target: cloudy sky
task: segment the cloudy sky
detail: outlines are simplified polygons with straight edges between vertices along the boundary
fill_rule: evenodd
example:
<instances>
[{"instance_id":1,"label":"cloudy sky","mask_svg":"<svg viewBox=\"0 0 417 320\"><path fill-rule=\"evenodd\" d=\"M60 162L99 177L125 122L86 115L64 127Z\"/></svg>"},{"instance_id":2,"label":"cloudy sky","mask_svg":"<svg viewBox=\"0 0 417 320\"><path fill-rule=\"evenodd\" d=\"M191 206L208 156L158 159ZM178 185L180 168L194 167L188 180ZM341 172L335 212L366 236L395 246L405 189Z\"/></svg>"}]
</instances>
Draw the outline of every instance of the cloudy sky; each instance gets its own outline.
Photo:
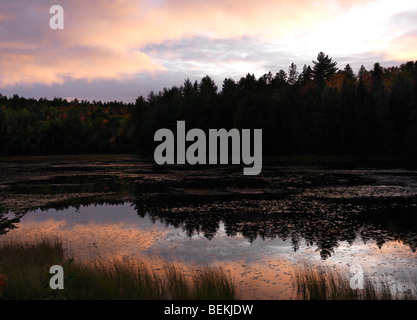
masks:
<instances>
[{"instance_id":1,"label":"cloudy sky","mask_svg":"<svg viewBox=\"0 0 417 320\"><path fill-rule=\"evenodd\" d=\"M24 97L45 98L63 97L105 101L116 100L132 102L140 95L148 96L148 92L182 84L187 77L194 81L208 75L214 79L219 87L226 76L237 80L249 72L259 77L270 71L275 74L281 69L286 71L293 61L300 71L304 64L311 64L321 50L336 60L341 70L349 62L356 73L362 64L369 70L376 61L385 66L397 66L404 62L417 60L417 1L413 0L170 0L30 0L0 0L0 93L10 96L16 93ZM50 25L50 7L57 4L64 8L64 30L51 30Z\"/></svg>"}]
</instances>

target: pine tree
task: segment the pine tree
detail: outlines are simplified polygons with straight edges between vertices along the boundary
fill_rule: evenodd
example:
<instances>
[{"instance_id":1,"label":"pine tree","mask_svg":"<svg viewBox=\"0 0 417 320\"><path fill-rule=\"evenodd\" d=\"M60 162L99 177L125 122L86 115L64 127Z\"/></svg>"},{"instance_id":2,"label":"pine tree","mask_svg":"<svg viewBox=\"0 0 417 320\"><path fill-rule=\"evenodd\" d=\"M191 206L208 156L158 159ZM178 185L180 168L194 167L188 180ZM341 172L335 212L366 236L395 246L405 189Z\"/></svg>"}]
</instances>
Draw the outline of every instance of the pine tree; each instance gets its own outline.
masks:
<instances>
[{"instance_id":1,"label":"pine tree","mask_svg":"<svg viewBox=\"0 0 417 320\"><path fill-rule=\"evenodd\" d=\"M293 85L297 82L298 74L297 68L296 64L292 63L291 64L288 70L288 78L287 82L291 85Z\"/></svg>"},{"instance_id":2,"label":"pine tree","mask_svg":"<svg viewBox=\"0 0 417 320\"><path fill-rule=\"evenodd\" d=\"M345 67L344 71L347 78L351 78L354 77L354 74L352 69L350 65L351 64L347 64Z\"/></svg>"},{"instance_id":3,"label":"pine tree","mask_svg":"<svg viewBox=\"0 0 417 320\"><path fill-rule=\"evenodd\" d=\"M336 73L338 69L336 66L337 62L334 61L322 52L320 52L317 57L317 61L313 61L314 66L313 69L313 77L319 87L319 88L323 88L325 84L327 79Z\"/></svg>"}]
</instances>

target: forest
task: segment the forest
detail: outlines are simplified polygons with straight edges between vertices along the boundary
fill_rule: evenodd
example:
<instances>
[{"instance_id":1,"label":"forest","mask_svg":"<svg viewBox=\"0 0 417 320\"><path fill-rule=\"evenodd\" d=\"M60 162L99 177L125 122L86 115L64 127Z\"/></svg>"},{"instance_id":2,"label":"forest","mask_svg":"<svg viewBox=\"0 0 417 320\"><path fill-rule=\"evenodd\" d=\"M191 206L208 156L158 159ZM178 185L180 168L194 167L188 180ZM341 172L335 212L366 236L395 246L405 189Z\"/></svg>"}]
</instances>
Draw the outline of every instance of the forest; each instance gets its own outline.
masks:
<instances>
[{"instance_id":1,"label":"forest","mask_svg":"<svg viewBox=\"0 0 417 320\"><path fill-rule=\"evenodd\" d=\"M356 75L349 64L340 69L332 58L320 51L315 60L299 69L295 63L275 74L270 72L258 78L250 73L238 80L225 78L220 89L209 75L194 83L186 78L183 84L163 89L157 93L151 91L147 97L139 96L135 103L111 102L68 101L61 98L36 100L15 96L10 98L0 95L0 155L69 154L94 153L135 153L143 158L152 158L156 144L154 134L158 129L167 128L175 132L177 120L185 120L188 129L197 128L207 131L212 128L263 129L263 156L337 155L368 156L417 156L417 62L408 62L388 69L375 62L372 71L362 66Z\"/></svg>"},{"instance_id":2,"label":"forest","mask_svg":"<svg viewBox=\"0 0 417 320\"><path fill-rule=\"evenodd\" d=\"M57 98L52 100L42 99L28 99L15 95L10 98L0 95L0 155L4 156L21 155L79 154L98 153L133 153L127 132L128 125L133 104L125 104L121 102L111 102L107 103L82 101L74 100L70 102L65 99Z\"/></svg>"}]
</instances>

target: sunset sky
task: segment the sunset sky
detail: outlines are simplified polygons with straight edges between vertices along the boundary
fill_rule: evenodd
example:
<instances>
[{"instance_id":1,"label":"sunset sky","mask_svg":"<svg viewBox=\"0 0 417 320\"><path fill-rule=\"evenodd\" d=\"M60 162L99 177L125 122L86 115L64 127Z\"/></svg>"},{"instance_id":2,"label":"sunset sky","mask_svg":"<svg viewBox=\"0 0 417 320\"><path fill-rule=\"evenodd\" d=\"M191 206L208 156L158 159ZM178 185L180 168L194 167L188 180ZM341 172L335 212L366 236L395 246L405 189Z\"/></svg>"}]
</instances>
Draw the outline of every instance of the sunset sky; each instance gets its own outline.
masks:
<instances>
[{"instance_id":1,"label":"sunset sky","mask_svg":"<svg viewBox=\"0 0 417 320\"><path fill-rule=\"evenodd\" d=\"M15 93L29 98L56 97L109 101L114 99L132 103L140 95L147 96L151 90L158 91L164 88L182 84L187 77L194 81L210 75L220 88L224 77L231 77L236 80L250 72L259 77L270 71L274 74L281 69L286 71L293 61L301 72L304 64L311 64L321 50L338 62L338 67L342 69L349 62L356 74L362 63L369 71L377 61L384 66L397 66L404 62L417 60L417 2L413 0L319 0L315 1L307 0L204 0L63 0L59 1L31 0L0 0L0 93L10 96ZM64 8L64 30L52 30L48 24L52 16L48 10L57 3Z\"/></svg>"}]
</instances>

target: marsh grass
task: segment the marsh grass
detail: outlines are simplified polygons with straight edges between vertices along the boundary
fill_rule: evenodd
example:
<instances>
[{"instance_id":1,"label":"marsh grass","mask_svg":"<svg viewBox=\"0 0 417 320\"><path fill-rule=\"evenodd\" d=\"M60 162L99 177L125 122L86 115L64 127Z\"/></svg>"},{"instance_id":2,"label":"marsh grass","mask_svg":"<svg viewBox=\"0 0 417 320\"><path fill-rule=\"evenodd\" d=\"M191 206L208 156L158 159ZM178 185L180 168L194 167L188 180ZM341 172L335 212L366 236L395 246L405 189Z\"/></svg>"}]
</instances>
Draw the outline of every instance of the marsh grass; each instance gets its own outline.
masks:
<instances>
[{"instance_id":1,"label":"marsh grass","mask_svg":"<svg viewBox=\"0 0 417 320\"><path fill-rule=\"evenodd\" d=\"M2 297L5 299L9 298L14 299L29 299L32 297L43 297L46 291L46 287L50 283L44 281L47 277L49 269L52 265L60 264L64 261L65 251L59 241L55 239L43 239L30 244L21 242L7 241L3 242L0 246L0 273L7 275L7 281L3 290L2 288Z\"/></svg>"},{"instance_id":2,"label":"marsh grass","mask_svg":"<svg viewBox=\"0 0 417 320\"><path fill-rule=\"evenodd\" d=\"M120 260L105 261L99 260L88 263L82 263L72 259L58 239L43 239L32 243L13 241L3 241L0 245L0 277L8 277L2 279L5 286L0 285L0 299L17 300L61 299L74 300L221 300L233 300L238 298L233 280L230 274L221 267L204 266L191 268L168 261L157 271L140 261ZM380 278L376 280L364 275L364 289L351 289L349 274L344 274L338 269L305 265L295 268L296 290L297 298L304 300L417 300L417 281L413 288L405 290L399 288L395 289L388 279ZM61 265L64 269L64 290L52 290L49 285L49 281L53 275L48 273L51 265Z\"/></svg>"},{"instance_id":3,"label":"marsh grass","mask_svg":"<svg viewBox=\"0 0 417 320\"><path fill-rule=\"evenodd\" d=\"M186 300L209 299L232 300L237 298L234 285L230 276L220 267L205 267L197 269L185 269L172 263L166 263L162 272L156 272L142 262L134 262L127 260L117 260L102 262L81 263L69 258L67 253L59 240L44 239L35 243L5 242L0 245L0 273L7 274L7 282L1 293L3 299L35 300L44 299L91 300L162 300L177 299ZM51 265L61 265L64 269L64 290L52 290L49 286L49 280L53 275L48 273Z\"/></svg>"},{"instance_id":4,"label":"marsh grass","mask_svg":"<svg viewBox=\"0 0 417 320\"><path fill-rule=\"evenodd\" d=\"M193 276L194 288L198 288L200 289L195 291L195 298L203 300L216 299L222 300L224 296L230 299L236 296L235 287L229 284L233 282L230 274L226 274L222 268L212 269L214 268L205 267L193 271Z\"/></svg>"},{"instance_id":5,"label":"marsh grass","mask_svg":"<svg viewBox=\"0 0 417 320\"><path fill-rule=\"evenodd\" d=\"M338 270L328 267L318 267L305 265L295 269L297 296L303 300L417 300L417 284L413 289L409 289L405 291L394 290L387 279L381 278L372 280L369 276L364 275L363 289L352 289L350 285L350 278L341 274Z\"/></svg>"}]
</instances>

